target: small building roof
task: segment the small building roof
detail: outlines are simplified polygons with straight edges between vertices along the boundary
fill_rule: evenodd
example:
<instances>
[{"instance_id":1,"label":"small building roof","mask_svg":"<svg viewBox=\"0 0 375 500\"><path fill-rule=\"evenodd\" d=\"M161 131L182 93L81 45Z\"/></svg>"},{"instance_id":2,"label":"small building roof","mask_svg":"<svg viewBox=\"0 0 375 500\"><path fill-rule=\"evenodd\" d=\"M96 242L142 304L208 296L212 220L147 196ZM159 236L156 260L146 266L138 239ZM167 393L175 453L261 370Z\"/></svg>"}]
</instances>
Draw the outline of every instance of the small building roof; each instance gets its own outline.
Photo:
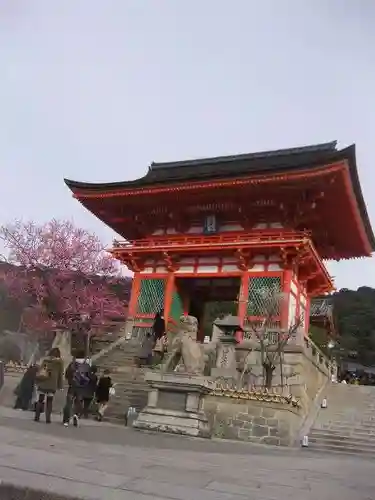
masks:
<instances>
[{"instance_id":1,"label":"small building roof","mask_svg":"<svg viewBox=\"0 0 375 500\"><path fill-rule=\"evenodd\" d=\"M333 306L331 298L327 297L323 298L319 297L317 298L312 300L310 308L310 316L313 317L325 317L329 318L332 317L333 311Z\"/></svg>"},{"instance_id":2,"label":"small building roof","mask_svg":"<svg viewBox=\"0 0 375 500\"><path fill-rule=\"evenodd\" d=\"M242 331L243 330L241 324L240 318L238 316L234 316L230 314L229 314L221 318L219 318L214 321L214 325L218 326L220 328L235 328Z\"/></svg>"}]
</instances>

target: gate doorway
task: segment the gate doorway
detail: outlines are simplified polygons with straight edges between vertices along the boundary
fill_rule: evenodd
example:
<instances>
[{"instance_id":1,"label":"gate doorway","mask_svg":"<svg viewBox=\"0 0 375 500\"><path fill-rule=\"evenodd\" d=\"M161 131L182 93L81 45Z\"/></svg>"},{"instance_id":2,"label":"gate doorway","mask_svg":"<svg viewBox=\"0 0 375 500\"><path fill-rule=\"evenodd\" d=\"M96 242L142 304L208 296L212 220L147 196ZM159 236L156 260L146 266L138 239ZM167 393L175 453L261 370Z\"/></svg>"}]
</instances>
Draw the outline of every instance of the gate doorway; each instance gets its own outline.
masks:
<instances>
[{"instance_id":1,"label":"gate doorway","mask_svg":"<svg viewBox=\"0 0 375 500\"><path fill-rule=\"evenodd\" d=\"M197 340L202 342L206 336L211 337L214 320L223 314L230 314L237 315L241 281L239 277L231 277L195 278L176 278L175 285L175 292L179 297L183 308L183 312L194 316L198 319L199 327ZM171 316L173 320L178 320L175 316L172 303Z\"/></svg>"}]
</instances>

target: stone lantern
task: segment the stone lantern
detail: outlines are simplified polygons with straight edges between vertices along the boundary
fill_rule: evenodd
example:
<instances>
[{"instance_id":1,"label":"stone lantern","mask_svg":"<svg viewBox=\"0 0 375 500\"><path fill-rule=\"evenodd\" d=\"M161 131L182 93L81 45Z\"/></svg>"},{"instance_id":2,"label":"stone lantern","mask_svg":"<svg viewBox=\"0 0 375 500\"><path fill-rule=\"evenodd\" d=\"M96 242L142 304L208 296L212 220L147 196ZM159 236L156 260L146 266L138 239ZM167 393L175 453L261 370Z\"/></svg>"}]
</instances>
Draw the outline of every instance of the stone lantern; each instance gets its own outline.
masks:
<instances>
[{"instance_id":1,"label":"stone lantern","mask_svg":"<svg viewBox=\"0 0 375 500\"><path fill-rule=\"evenodd\" d=\"M235 348L238 342L236 335L238 331L243 332L239 317L230 315L228 315L223 318L215 320L214 324L221 332L218 338L215 368L212 369L211 375L215 377L237 378L237 371L236 352Z\"/></svg>"}]
</instances>

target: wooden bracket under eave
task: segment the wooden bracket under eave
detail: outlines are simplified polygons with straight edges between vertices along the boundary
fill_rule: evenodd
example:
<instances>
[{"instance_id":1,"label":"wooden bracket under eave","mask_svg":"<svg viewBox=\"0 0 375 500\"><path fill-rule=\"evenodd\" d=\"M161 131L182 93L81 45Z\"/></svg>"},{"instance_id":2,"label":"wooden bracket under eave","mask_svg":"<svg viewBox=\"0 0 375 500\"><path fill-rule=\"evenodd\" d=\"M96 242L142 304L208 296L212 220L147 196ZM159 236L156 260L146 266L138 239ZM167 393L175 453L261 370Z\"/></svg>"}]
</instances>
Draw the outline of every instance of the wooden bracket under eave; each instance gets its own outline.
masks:
<instances>
[{"instance_id":1,"label":"wooden bracket under eave","mask_svg":"<svg viewBox=\"0 0 375 500\"><path fill-rule=\"evenodd\" d=\"M239 269L244 271L248 270L251 266L251 259L252 255L250 251L245 251L242 249L238 249L235 253L235 254L238 264Z\"/></svg>"},{"instance_id":2,"label":"wooden bracket under eave","mask_svg":"<svg viewBox=\"0 0 375 500\"><path fill-rule=\"evenodd\" d=\"M174 258L170 256L168 252L163 252L162 255L162 259L165 264L168 271L170 272L174 272L178 270L180 266L175 257Z\"/></svg>"}]
</instances>

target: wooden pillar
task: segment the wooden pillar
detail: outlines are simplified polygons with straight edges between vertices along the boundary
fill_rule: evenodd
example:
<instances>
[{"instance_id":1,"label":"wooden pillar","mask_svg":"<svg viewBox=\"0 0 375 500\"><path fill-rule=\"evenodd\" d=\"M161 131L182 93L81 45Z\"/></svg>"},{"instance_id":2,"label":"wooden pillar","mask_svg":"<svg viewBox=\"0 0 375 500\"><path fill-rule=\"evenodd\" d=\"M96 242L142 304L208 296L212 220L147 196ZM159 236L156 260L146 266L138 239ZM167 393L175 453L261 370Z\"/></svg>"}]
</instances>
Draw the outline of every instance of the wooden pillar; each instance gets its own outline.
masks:
<instances>
[{"instance_id":1,"label":"wooden pillar","mask_svg":"<svg viewBox=\"0 0 375 500\"><path fill-rule=\"evenodd\" d=\"M249 275L248 271L244 271L241 277L241 281L239 293L238 306L238 316L242 325L243 327L246 320L248 300L248 291L249 279Z\"/></svg>"},{"instance_id":2,"label":"wooden pillar","mask_svg":"<svg viewBox=\"0 0 375 500\"><path fill-rule=\"evenodd\" d=\"M175 282L175 276L174 272L169 272L167 279L165 291L164 308L164 315L166 328L168 326L170 313L171 309L173 295Z\"/></svg>"},{"instance_id":3,"label":"wooden pillar","mask_svg":"<svg viewBox=\"0 0 375 500\"><path fill-rule=\"evenodd\" d=\"M135 272L134 275L132 282L131 294L128 311L128 316L129 318L133 318L136 316L137 310L138 301L140 289L141 280L141 276L139 272Z\"/></svg>"},{"instance_id":4,"label":"wooden pillar","mask_svg":"<svg viewBox=\"0 0 375 500\"><path fill-rule=\"evenodd\" d=\"M286 268L283 273L283 286L282 284L283 300L281 306L280 316L281 324L281 329L287 329L289 326L289 307L291 288L292 274L292 270Z\"/></svg>"},{"instance_id":5,"label":"wooden pillar","mask_svg":"<svg viewBox=\"0 0 375 500\"><path fill-rule=\"evenodd\" d=\"M301 286L299 282L297 280L296 285L297 285L296 302L296 320L299 320L301 315Z\"/></svg>"},{"instance_id":6,"label":"wooden pillar","mask_svg":"<svg viewBox=\"0 0 375 500\"><path fill-rule=\"evenodd\" d=\"M305 330L305 337L309 337L310 316L311 299L310 297L306 295L305 314L305 327L304 332Z\"/></svg>"}]
</instances>

